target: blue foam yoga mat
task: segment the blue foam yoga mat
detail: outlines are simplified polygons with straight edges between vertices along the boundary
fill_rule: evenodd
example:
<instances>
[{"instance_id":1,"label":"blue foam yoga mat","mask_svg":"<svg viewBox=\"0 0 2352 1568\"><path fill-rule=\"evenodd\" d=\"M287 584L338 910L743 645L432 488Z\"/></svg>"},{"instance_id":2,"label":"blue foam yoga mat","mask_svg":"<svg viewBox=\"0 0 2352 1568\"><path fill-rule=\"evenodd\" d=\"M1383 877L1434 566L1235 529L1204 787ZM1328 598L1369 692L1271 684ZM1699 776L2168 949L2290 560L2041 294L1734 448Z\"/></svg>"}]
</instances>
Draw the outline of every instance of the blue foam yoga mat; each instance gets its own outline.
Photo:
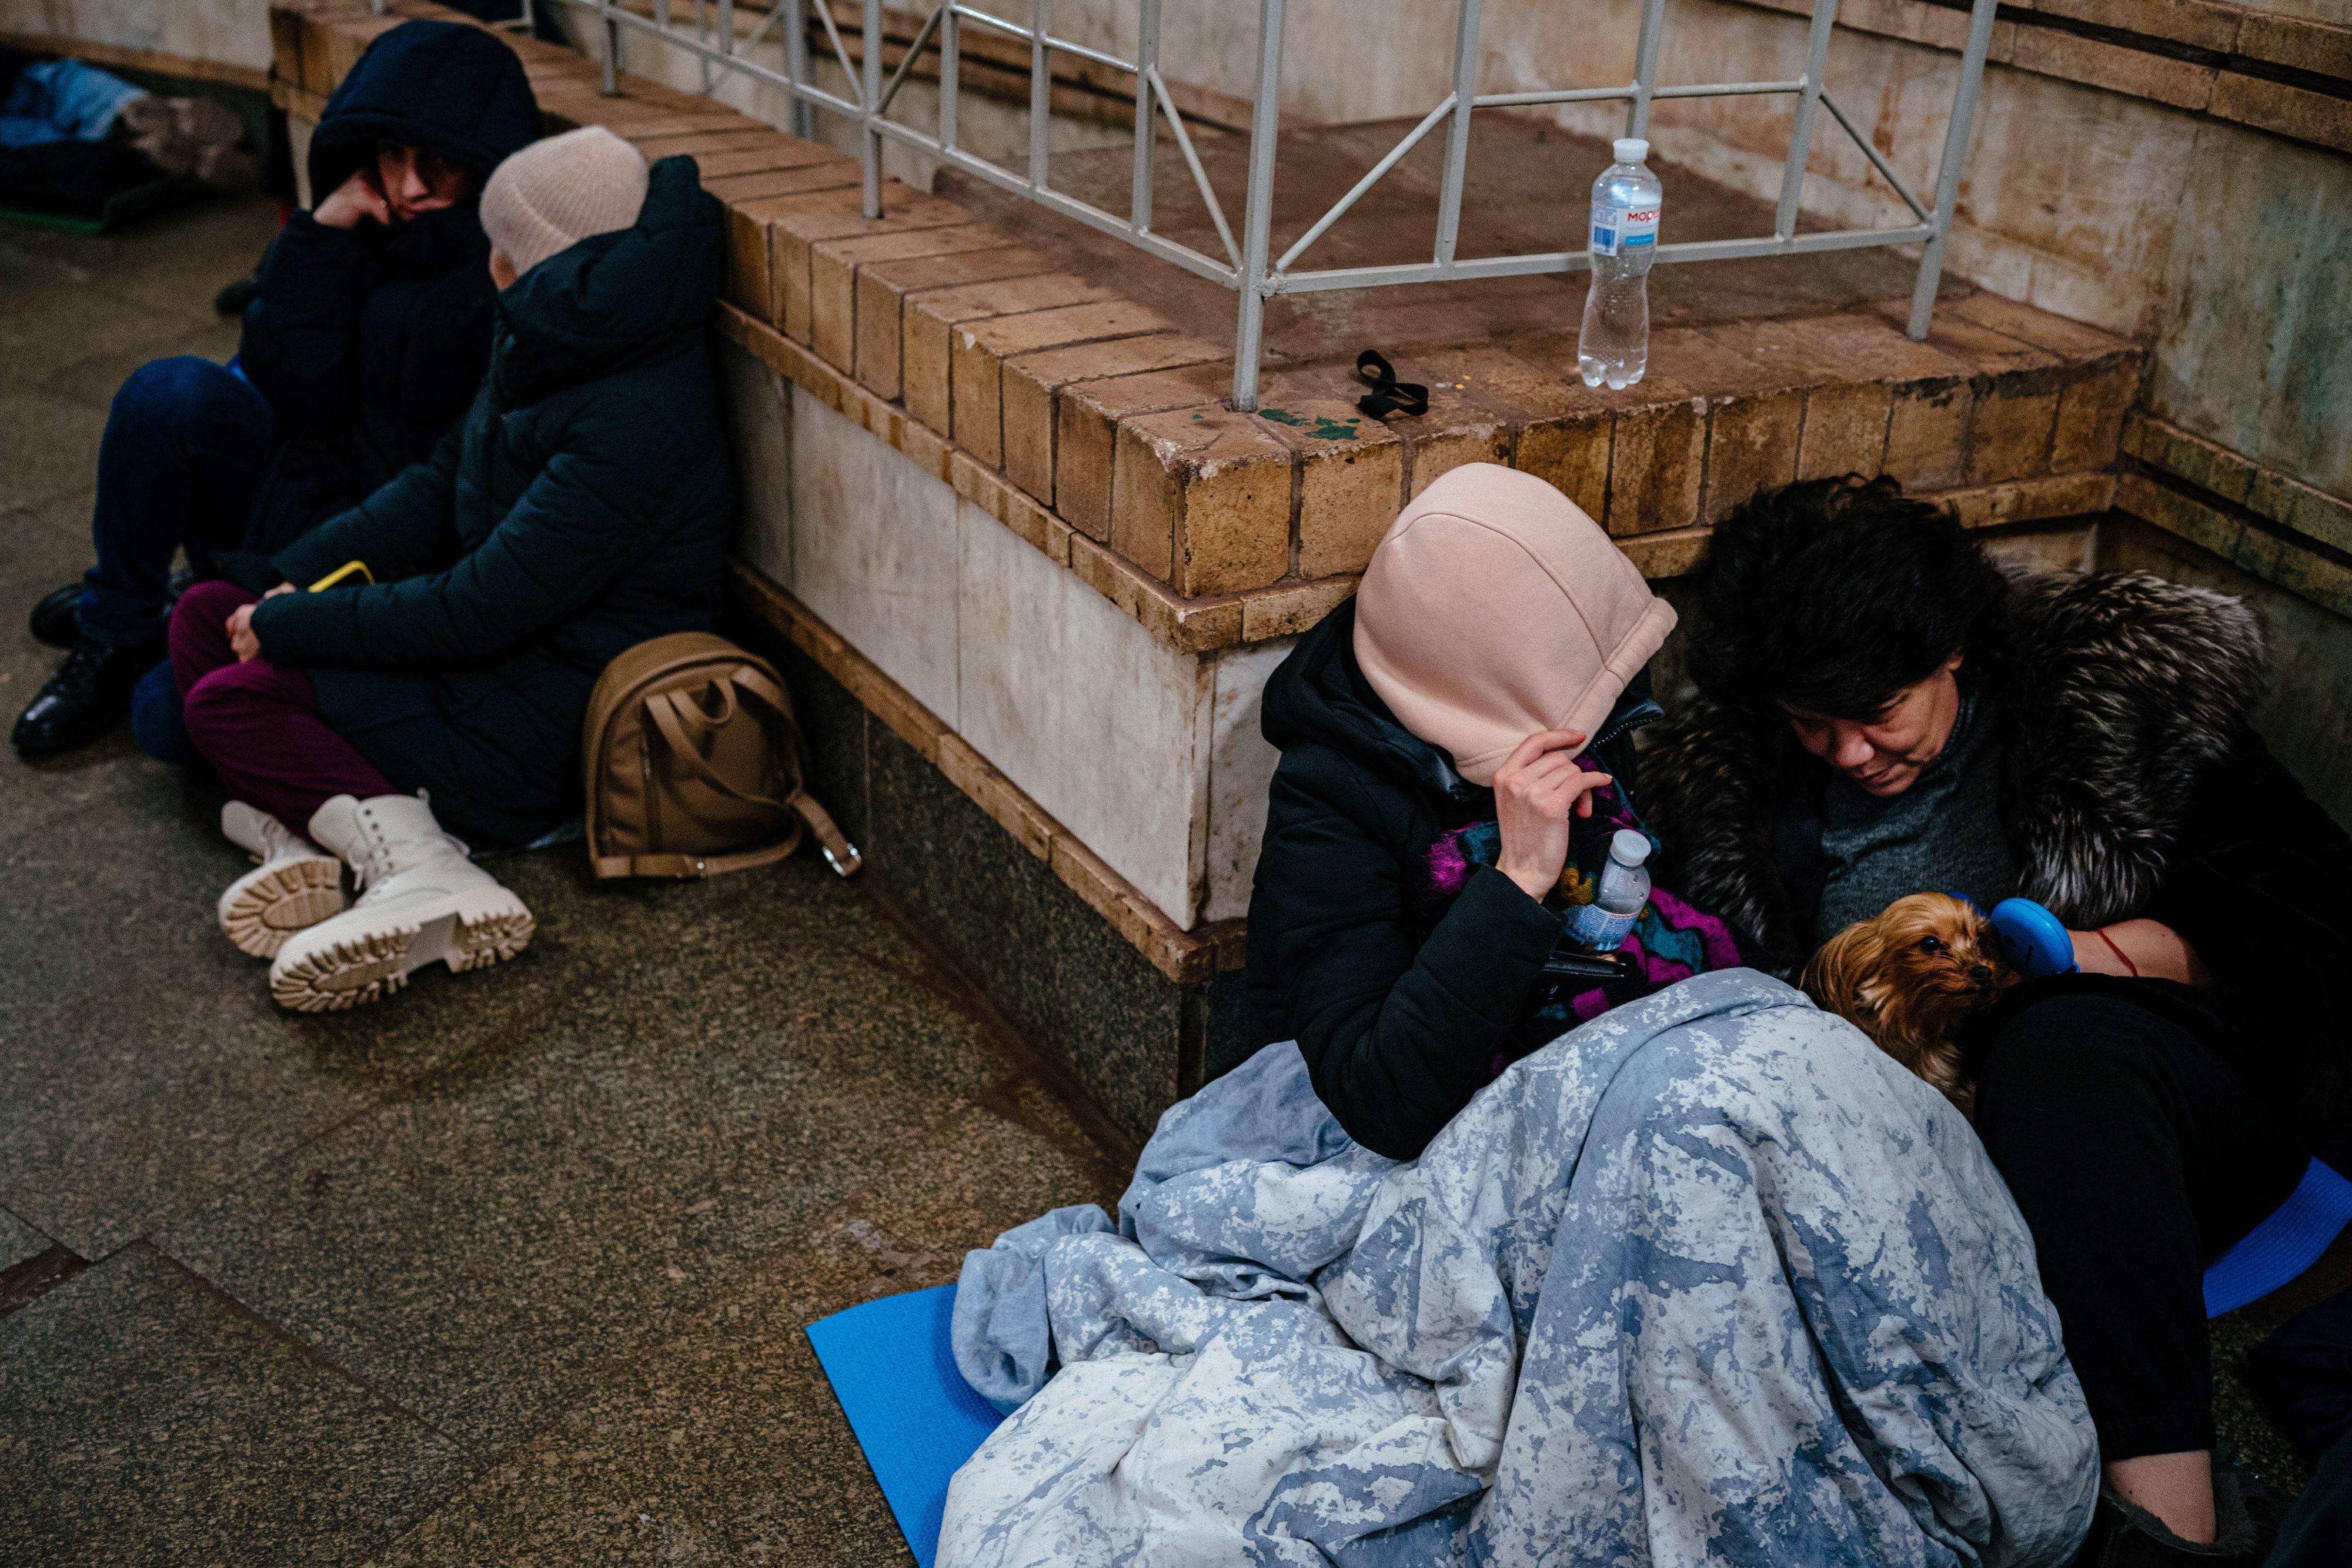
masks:
<instances>
[{"instance_id":1,"label":"blue foam yoga mat","mask_svg":"<svg viewBox=\"0 0 2352 1568\"><path fill-rule=\"evenodd\" d=\"M967 1385L952 1360L950 1329L955 1287L948 1286L870 1301L811 1324L804 1330L919 1568L932 1568L941 1527L945 1497L951 1477L1004 1417Z\"/></svg>"},{"instance_id":2,"label":"blue foam yoga mat","mask_svg":"<svg viewBox=\"0 0 2352 1568\"><path fill-rule=\"evenodd\" d=\"M2203 1292L2210 1318L2233 1311L2291 1281L2315 1262L2352 1219L2352 1180L2315 1157L2298 1186L2285 1204L2206 1269Z\"/></svg>"}]
</instances>

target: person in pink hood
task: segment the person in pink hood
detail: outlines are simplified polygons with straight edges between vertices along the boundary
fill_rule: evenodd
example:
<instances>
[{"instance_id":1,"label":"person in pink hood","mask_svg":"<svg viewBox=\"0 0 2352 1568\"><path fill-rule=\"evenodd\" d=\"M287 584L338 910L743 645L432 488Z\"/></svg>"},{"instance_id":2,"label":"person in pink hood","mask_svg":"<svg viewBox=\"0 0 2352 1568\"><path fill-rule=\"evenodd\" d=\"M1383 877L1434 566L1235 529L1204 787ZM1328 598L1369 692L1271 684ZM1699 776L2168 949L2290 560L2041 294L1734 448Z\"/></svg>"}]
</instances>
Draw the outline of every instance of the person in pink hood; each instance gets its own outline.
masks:
<instances>
[{"instance_id":1,"label":"person in pink hood","mask_svg":"<svg viewBox=\"0 0 2352 1568\"><path fill-rule=\"evenodd\" d=\"M1563 939L1569 911L1588 901L1615 831L1645 829L1633 807L1633 731L1662 716L1646 670L1676 619L1594 521L1548 483L1524 473L1480 463L1449 471L1402 510L1373 556L1357 595L1307 634L1266 685L1262 729L1279 752L1249 917L1248 983L1256 1042L1296 1039L1322 1101L1352 1138L1382 1155L1409 1159L1506 1064L1609 1007L1693 973L1741 961L1726 927L1659 889L1622 950L1625 974L1598 978Z\"/></svg>"}]
</instances>

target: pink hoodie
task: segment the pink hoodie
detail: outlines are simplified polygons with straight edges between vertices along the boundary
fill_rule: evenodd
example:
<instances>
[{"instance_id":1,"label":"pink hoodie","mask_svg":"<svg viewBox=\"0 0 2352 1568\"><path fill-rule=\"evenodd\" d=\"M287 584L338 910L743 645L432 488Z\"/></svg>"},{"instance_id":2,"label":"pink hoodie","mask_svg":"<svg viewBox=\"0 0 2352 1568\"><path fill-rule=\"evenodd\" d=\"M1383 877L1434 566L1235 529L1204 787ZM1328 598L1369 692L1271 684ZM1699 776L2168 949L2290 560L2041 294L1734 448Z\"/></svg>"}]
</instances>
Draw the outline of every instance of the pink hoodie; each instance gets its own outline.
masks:
<instances>
[{"instance_id":1,"label":"pink hoodie","mask_svg":"<svg viewBox=\"0 0 2352 1568\"><path fill-rule=\"evenodd\" d=\"M1449 470L1402 511L1373 556L1360 587L1352 646L1370 684L1409 732L1449 753L1463 778L1483 787L1528 733L1552 729L1598 730L1628 683L1655 653L1675 624L1675 614L1593 520L1553 486L1532 476L1486 463Z\"/></svg>"}]
</instances>

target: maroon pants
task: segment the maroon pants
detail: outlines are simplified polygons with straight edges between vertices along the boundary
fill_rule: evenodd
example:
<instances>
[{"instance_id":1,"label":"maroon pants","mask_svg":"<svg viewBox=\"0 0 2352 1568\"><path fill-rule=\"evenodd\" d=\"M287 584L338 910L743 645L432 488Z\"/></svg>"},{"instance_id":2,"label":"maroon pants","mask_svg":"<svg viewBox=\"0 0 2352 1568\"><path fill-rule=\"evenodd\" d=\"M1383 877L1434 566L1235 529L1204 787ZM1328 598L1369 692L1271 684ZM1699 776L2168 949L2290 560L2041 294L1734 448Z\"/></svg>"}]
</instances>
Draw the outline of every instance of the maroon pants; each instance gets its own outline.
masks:
<instances>
[{"instance_id":1,"label":"maroon pants","mask_svg":"<svg viewBox=\"0 0 2352 1568\"><path fill-rule=\"evenodd\" d=\"M236 608L257 602L258 596L224 580L195 583L182 595L169 622L168 654L184 699L184 726L195 747L217 769L232 796L270 814L298 833L306 831L310 816L333 795L350 794L362 800L400 792L320 716L312 684L302 672L280 667L261 657L239 664L229 642L226 621Z\"/></svg>"}]
</instances>

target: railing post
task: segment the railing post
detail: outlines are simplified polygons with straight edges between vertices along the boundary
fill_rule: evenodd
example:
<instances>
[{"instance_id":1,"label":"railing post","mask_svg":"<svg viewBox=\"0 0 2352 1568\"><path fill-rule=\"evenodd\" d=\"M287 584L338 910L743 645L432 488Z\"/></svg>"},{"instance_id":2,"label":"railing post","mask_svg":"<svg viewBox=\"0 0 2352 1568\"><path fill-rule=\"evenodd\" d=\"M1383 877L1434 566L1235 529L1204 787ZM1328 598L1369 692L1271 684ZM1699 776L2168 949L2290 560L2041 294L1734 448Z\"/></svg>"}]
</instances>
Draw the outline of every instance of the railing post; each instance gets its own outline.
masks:
<instances>
[{"instance_id":1,"label":"railing post","mask_svg":"<svg viewBox=\"0 0 2352 1568\"><path fill-rule=\"evenodd\" d=\"M709 46L710 37L709 0L696 0L696 35L698 43ZM712 92L715 82L714 67L708 56L698 54L701 95L708 96Z\"/></svg>"},{"instance_id":2,"label":"railing post","mask_svg":"<svg viewBox=\"0 0 2352 1568\"><path fill-rule=\"evenodd\" d=\"M1153 162L1157 124L1151 75L1158 64L1160 24L1160 0L1141 0L1136 60L1137 68L1133 177L1129 224L1139 231L1149 231L1153 216Z\"/></svg>"},{"instance_id":3,"label":"railing post","mask_svg":"<svg viewBox=\"0 0 2352 1568\"><path fill-rule=\"evenodd\" d=\"M735 32L733 10L733 0L718 0L718 23L719 39L718 47L722 58L732 57L735 46Z\"/></svg>"},{"instance_id":4,"label":"railing post","mask_svg":"<svg viewBox=\"0 0 2352 1568\"><path fill-rule=\"evenodd\" d=\"M864 0L861 22L862 30L860 105L860 134L864 214L870 218L881 217L881 137L875 125L880 91L883 57L883 0ZM832 0L816 0L820 4L830 4Z\"/></svg>"},{"instance_id":5,"label":"railing post","mask_svg":"<svg viewBox=\"0 0 2352 1568\"><path fill-rule=\"evenodd\" d=\"M1916 341L1927 337L1953 221L1958 190L1969 146L1972 121L1998 0L1975 0L1937 183L1933 207L1934 235L1926 242L1916 283L1906 335Z\"/></svg>"},{"instance_id":6,"label":"railing post","mask_svg":"<svg viewBox=\"0 0 2352 1568\"><path fill-rule=\"evenodd\" d=\"M958 118L960 93L960 16L955 8L955 0L947 0L940 22L940 55L939 139L943 148L953 150L958 146L959 133Z\"/></svg>"},{"instance_id":7,"label":"railing post","mask_svg":"<svg viewBox=\"0 0 2352 1568\"><path fill-rule=\"evenodd\" d=\"M1262 290L1267 274L1273 178L1277 138L1285 0L1261 0L1261 44L1254 103L1235 356L1234 404L1244 413L1255 409L1265 298Z\"/></svg>"},{"instance_id":8,"label":"railing post","mask_svg":"<svg viewBox=\"0 0 2352 1568\"><path fill-rule=\"evenodd\" d=\"M1441 267L1452 266L1455 253L1479 60L1480 0L1459 0L1453 108L1443 181L1434 260Z\"/></svg>"},{"instance_id":9,"label":"railing post","mask_svg":"<svg viewBox=\"0 0 2352 1568\"><path fill-rule=\"evenodd\" d=\"M1808 157L1816 107L1821 95L1827 51L1839 0L1815 0L1802 83L1795 115L1776 214L1775 235L1784 241L1792 236L1800 209L1804 171Z\"/></svg>"},{"instance_id":10,"label":"railing post","mask_svg":"<svg viewBox=\"0 0 2352 1568\"><path fill-rule=\"evenodd\" d=\"M603 24L603 52L601 89L604 96L611 97L620 96L617 78L620 26L613 12L613 0L598 0L597 10Z\"/></svg>"},{"instance_id":11,"label":"railing post","mask_svg":"<svg viewBox=\"0 0 2352 1568\"><path fill-rule=\"evenodd\" d=\"M787 15L781 41L784 55L785 73L796 89L807 83L809 68L804 0L774 0ZM814 135L813 114L809 105L795 93L790 99L788 120L791 133L805 139Z\"/></svg>"},{"instance_id":12,"label":"railing post","mask_svg":"<svg viewBox=\"0 0 2352 1568\"><path fill-rule=\"evenodd\" d=\"M1028 180L1032 191L1045 190L1048 184L1051 125L1051 69L1048 39L1051 26L1052 0L1034 0L1032 10Z\"/></svg>"},{"instance_id":13,"label":"railing post","mask_svg":"<svg viewBox=\"0 0 2352 1568\"><path fill-rule=\"evenodd\" d=\"M1664 0L1646 0L1640 26L1633 98L1629 106L1625 136L1646 137L1663 23Z\"/></svg>"}]
</instances>

